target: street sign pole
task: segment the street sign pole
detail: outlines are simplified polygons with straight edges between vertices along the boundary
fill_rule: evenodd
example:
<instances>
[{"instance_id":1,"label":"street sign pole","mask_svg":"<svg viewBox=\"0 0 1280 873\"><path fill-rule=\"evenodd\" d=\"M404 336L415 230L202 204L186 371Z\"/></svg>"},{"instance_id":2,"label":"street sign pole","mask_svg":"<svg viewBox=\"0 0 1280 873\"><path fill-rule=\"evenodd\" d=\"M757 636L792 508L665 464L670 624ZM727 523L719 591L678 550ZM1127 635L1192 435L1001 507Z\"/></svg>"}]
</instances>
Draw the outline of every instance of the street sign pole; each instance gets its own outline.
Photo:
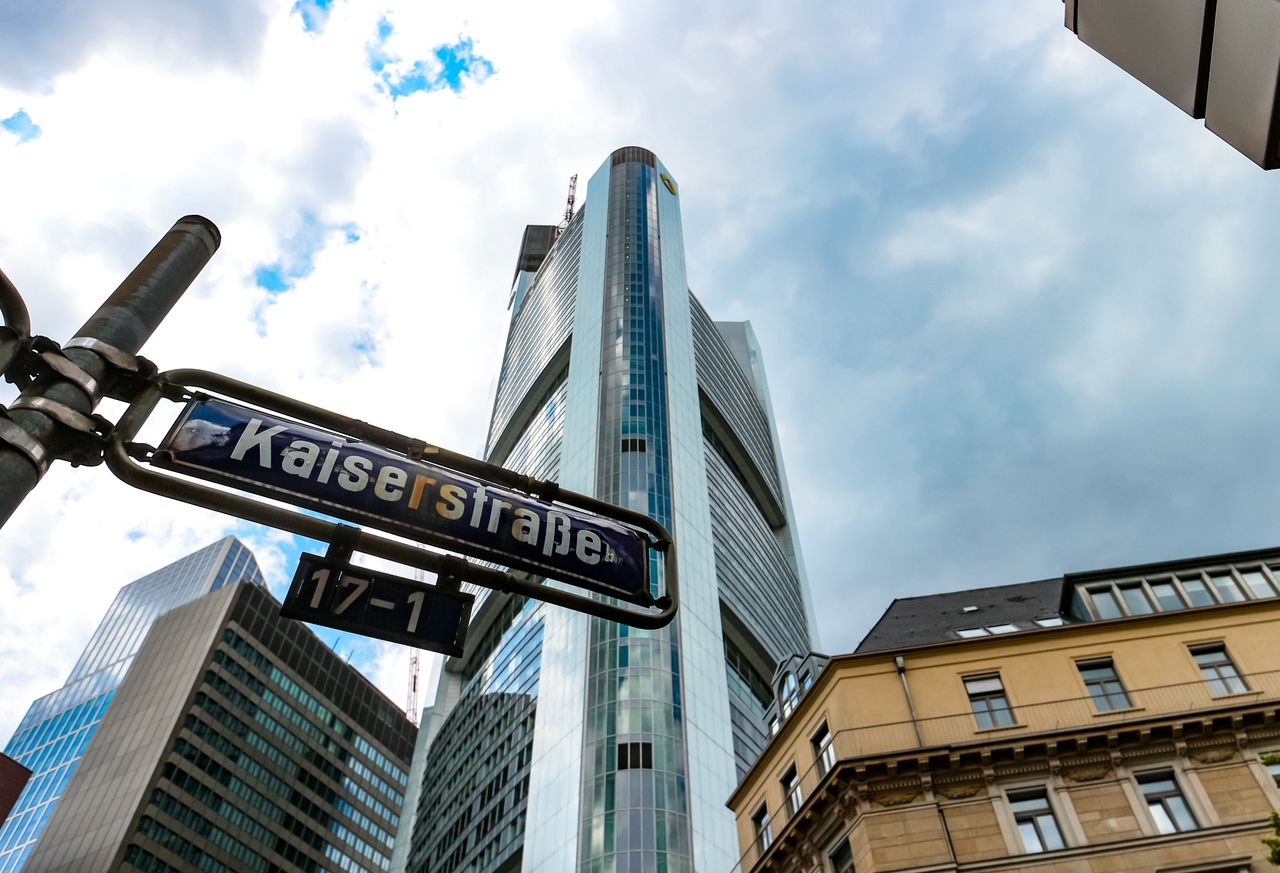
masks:
<instances>
[{"instance_id":1,"label":"street sign pole","mask_svg":"<svg viewBox=\"0 0 1280 873\"><path fill-rule=\"evenodd\" d=\"M646 515L300 401L208 371L185 369L162 372L137 353L219 247L218 228L201 216L186 216L172 228L66 345L30 333L29 315L16 287L0 272L0 370L22 393L7 409L0 407L0 528L56 459L89 466L105 462L115 475L133 487L332 544L329 556L305 556L291 587L287 610L298 617L455 654L463 646L473 595L459 590L459 580L531 598L636 627L657 629L673 621L679 602L676 545L665 527ZM134 442L141 428L163 398L186 406L159 448ZM350 561L355 551L437 574L434 586L355 566ZM129 403L119 421L112 424L92 412L104 396ZM410 539L406 542L318 517L316 512ZM304 512L244 496L242 490L310 511ZM475 558L423 549L417 542Z\"/></svg>"},{"instance_id":2,"label":"street sign pole","mask_svg":"<svg viewBox=\"0 0 1280 873\"><path fill-rule=\"evenodd\" d=\"M99 463L102 451L78 451L78 443L102 435L107 423L90 417L101 399L112 394L112 382L132 367L136 375L139 364L137 353L216 251L221 240L214 223L200 216L185 216L174 225L63 348L43 337L30 337L25 308L7 277L0 284L0 298L7 328L0 347L6 377L23 385L20 397L5 411L0 411L0 527L7 520L36 485L52 460L65 457L75 463Z\"/></svg>"}]
</instances>

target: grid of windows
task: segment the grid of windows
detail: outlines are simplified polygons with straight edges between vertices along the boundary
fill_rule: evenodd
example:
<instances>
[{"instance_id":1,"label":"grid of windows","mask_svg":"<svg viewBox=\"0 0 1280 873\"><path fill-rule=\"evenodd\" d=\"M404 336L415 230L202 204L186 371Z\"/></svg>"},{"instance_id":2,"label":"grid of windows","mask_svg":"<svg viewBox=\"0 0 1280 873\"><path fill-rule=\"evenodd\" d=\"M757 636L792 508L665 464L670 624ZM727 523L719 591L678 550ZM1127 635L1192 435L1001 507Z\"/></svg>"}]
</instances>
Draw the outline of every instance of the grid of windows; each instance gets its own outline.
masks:
<instances>
[{"instance_id":1,"label":"grid of windows","mask_svg":"<svg viewBox=\"0 0 1280 873\"><path fill-rule=\"evenodd\" d=\"M1226 651L1224 644L1218 643L1190 647L1190 651L1214 697L1246 692L1248 687Z\"/></svg>"},{"instance_id":2,"label":"grid of windows","mask_svg":"<svg viewBox=\"0 0 1280 873\"><path fill-rule=\"evenodd\" d=\"M755 669L729 638L725 636L724 643L727 682L736 767L738 778L744 777L752 764L764 748L768 739L764 726L764 719L772 698L772 692L767 681Z\"/></svg>"},{"instance_id":3,"label":"grid of windows","mask_svg":"<svg viewBox=\"0 0 1280 873\"><path fill-rule=\"evenodd\" d=\"M121 588L87 645L63 688L34 702L3 751L33 772L6 821L0 825L0 873L12 873L22 868L67 785L126 672L155 620L163 613L225 585L242 579L259 586L265 583L251 552L237 540L229 536Z\"/></svg>"},{"instance_id":4,"label":"grid of windows","mask_svg":"<svg viewBox=\"0 0 1280 873\"><path fill-rule=\"evenodd\" d=\"M564 233L548 254L527 292L522 295L519 307L513 310L490 426L486 455L493 455L509 426L517 424L517 413L538 380L570 335L574 314L576 283L579 265L583 210L578 210Z\"/></svg>"},{"instance_id":5,"label":"grid of windows","mask_svg":"<svg viewBox=\"0 0 1280 873\"><path fill-rule=\"evenodd\" d=\"M1182 832L1198 828L1198 824L1178 785L1172 770L1162 770L1137 775L1136 780L1147 804L1158 831L1162 834Z\"/></svg>"},{"instance_id":6,"label":"grid of windows","mask_svg":"<svg viewBox=\"0 0 1280 873\"><path fill-rule=\"evenodd\" d=\"M1000 678L998 674L988 674L980 676L966 677L963 681L979 729L989 729L1014 725L1014 718Z\"/></svg>"},{"instance_id":7,"label":"grid of windows","mask_svg":"<svg viewBox=\"0 0 1280 873\"><path fill-rule=\"evenodd\" d=\"M765 519L724 457L704 437L704 449L717 587L722 601L756 637L775 663L809 648L807 625L800 592L801 583L792 563L780 545L779 534Z\"/></svg>"},{"instance_id":8,"label":"grid of windows","mask_svg":"<svg viewBox=\"0 0 1280 873\"><path fill-rule=\"evenodd\" d=\"M1079 617L1103 620L1134 616L1257 599L1274 598L1280 590L1280 564L1246 564L1153 575L1149 577L1089 583L1077 588L1075 613Z\"/></svg>"},{"instance_id":9,"label":"grid of windows","mask_svg":"<svg viewBox=\"0 0 1280 873\"><path fill-rule=\"evenodd\" d=\"M1065 843L1048 798L1046 788L1036 788L1020 791L1010 792L1008 798L1024 851L1030 853L1058 850L1064 848Z\"/></svg>"},{"instance_id":10,"label":"grid of windows","mask_svg":"<svg viewBox=\"0 0 1280 873\"><path fill-rule=\"evenodd\" d=\"M578 862L582 873L600 873L615 869L664 869L675 873L692 869L686 773L678 623L650 632L591 617L589 624ZM663 282L658 223L658 180L655 168L644 163L623 162L612 165L609 183L601 339L599 421L595 492L598 497L648 515L668 527L672 520ZM619 743L650 742L653 748L653 770L618 770L615 749ZM660 591L662 566L655 554L650 563L651 591Z\"/></svg>"},{"instance_id":11,"label":"grid of windows","mask_svg":"<svg viewBox=\"0 0 1280 873\"><path fill-rule=\"evenodd\" d=\"M279 771L293 776L289 784L243 753L242 748L193 716L185 723L193 733L236 764L243 773L277 796L286 808L298 808L320 828L303 824L289 812L282 812L285 827L345 870L388 869L398 816L391 810L403 804L403 795L380 774L393 778L403 772L362 736L357 744L355 731L347 720L288 675L263 650L232 628L226 628L210 662L217 668L204 674L206 690L196 694L195 706L231 730L240 741L269 760ZM218 779L217 765L180 737L174 749ZM260 734L207 694L211 691L263 730ZM219 779L243 797L247 786ZM378 800L366 786L372 786L382 800ZM331 811L344 815L350 826ZM374 822L374 815L381 818L385 825ZM359 748L369 761L353 749Z\"/></svg>"},{"instance_id":12,"label":"grid of windows","mask_svg":"<svg viewBox=\"0 0 1280 873\"><path fill-rule=\"evenodd\" d=\"M767 414L750 382L737 363L731 350L700 303L691 295L690 304L692 320L696 370L699 384L716 410L725 420L733 434L740 440L766 484L769 498L775 505L781 505L781 488Z\"/></svg>"},{"instance_id":13,"label":"grid of windows","mask_svg":"<svg viewBox=\"0 0 1280 873\"><path fill-rule=\"evenodd\" d=\"M1099 658L1077 662L1077 667L1088 692L1097 710L1101 712L1131 708L1133 704L1115 670L1112 658Z\"/></svg>"},{"instance_id":14,"label":"grid of windows","mask_svg":"<svg viewBox=\"0 0 1280 873\"><path fill-rule=\"evenodd\" d=\"M536 710L543 630L542 605L529 599L505 615L495 646L474 670L457 703L441 727L424 768L408 871L442 873L460 870L489 870L499 868L517 851L523 837L528 778Z\"/></svg>"}]
</instances>

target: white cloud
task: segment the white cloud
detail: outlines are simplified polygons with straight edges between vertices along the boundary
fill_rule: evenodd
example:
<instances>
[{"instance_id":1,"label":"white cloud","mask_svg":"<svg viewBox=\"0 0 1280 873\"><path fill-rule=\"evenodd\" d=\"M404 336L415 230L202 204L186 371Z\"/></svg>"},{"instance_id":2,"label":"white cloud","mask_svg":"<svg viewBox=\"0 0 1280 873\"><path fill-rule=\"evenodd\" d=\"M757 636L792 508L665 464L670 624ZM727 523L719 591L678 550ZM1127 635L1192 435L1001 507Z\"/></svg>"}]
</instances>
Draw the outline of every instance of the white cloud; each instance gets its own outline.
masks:
<instances>
[{"instance_id":1,"label":"white cloud","mask_svg":"<svg viewBox=\"0 0 1280 873\"><path fill-rule=\"evenodd\" d=\"M1234 345L1268 348L1263 292L1275 271L1269 244L1277 183L1080 45L1061 26L1059 4L835 4L440 4L335 2L321 33L306 32L288 0L240 4L238 14L198 3L99 5L64 0L0 23L0 49L27 60L0 76L0 119L23 107L42 134L27 142L0 135L0 258L28 300L36 331L65 340L180 214L205 213L223 229L223 246L144 351L163 368L206 367L465 452L480 452L500 361L508 285L523 224L558 220L570 174L588 174L618 145L649 145L680 178L690 282L716 318L751 317L764 349L827 646L850 649L860 634L858 620L827 608L857 584L869 617L895 593L949 583L997 584L1106 561L1187 552L1173 540L1237 544L1218 528L1188 539L1189 514L1143 532L1131 514L1116 520L1107 452L1132 468L1135 495L1159 486L1182 447L1168 433L1152 448L1101 442L1101 427L1138 434L1152 384L1242 428L1246 392L1258 390ZM1 739L31 699L56 687L119 586L231 530L234 521L128 489L104 470L56 468L0 534ZM381 18L394 26L387 48L410 64L465 36L496 70L482 85L389 99L366 60ZM385 646L370 663L388 696L402 700L407 652ZM280 539L261 532L251 542L278 587L289 573ZM278 264L296 275L274 296L253 283L256 270ZM1037 488L1065 502L1048 513L1029 491ZM1235 471L1215 460L1205 481Z\"/></svg>"}]
</instances>

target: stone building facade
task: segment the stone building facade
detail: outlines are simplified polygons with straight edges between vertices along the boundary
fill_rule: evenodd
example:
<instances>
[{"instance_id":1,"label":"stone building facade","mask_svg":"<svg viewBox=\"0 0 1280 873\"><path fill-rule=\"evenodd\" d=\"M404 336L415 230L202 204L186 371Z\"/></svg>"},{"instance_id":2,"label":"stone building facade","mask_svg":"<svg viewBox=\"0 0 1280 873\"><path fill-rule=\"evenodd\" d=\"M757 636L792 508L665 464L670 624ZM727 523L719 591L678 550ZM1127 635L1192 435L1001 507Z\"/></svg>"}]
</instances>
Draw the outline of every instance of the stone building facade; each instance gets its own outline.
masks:
<instances>
[{"instance_id":1,"label":"stone building facade","mask_svg":"<svg viewBox=\"0 0 1280 873\"><path fill-rule=\"evenodd\" d=\"M896 601L856 652L832 658L728 801L737 821L741 871L915 871L994 870L1198 873L1270 869L1261 839L1271 832L1266 819L1280 801L1280 549L1092 572L1036 582Z\"/></svg>"}]
</instances>

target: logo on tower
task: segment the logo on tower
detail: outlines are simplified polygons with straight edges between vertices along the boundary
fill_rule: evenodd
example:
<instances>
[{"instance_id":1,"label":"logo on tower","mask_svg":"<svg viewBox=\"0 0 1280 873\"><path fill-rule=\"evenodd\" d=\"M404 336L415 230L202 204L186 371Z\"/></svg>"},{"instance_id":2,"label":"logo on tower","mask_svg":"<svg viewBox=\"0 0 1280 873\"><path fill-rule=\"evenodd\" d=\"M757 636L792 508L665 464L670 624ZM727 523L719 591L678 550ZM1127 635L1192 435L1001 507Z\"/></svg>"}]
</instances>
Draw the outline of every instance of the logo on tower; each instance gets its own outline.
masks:
<instances>
[{"instance_id":1,"label":"logo on tower","mask_svg":"<svg viewBox=\"0 0 1280 873\"><path fill-rule=\"evenodd\" d=\"M666 172L662 172L660 175L661 180L672 195L677 195L677 187L674 181Z\"/></svg>"}]
</instances>

